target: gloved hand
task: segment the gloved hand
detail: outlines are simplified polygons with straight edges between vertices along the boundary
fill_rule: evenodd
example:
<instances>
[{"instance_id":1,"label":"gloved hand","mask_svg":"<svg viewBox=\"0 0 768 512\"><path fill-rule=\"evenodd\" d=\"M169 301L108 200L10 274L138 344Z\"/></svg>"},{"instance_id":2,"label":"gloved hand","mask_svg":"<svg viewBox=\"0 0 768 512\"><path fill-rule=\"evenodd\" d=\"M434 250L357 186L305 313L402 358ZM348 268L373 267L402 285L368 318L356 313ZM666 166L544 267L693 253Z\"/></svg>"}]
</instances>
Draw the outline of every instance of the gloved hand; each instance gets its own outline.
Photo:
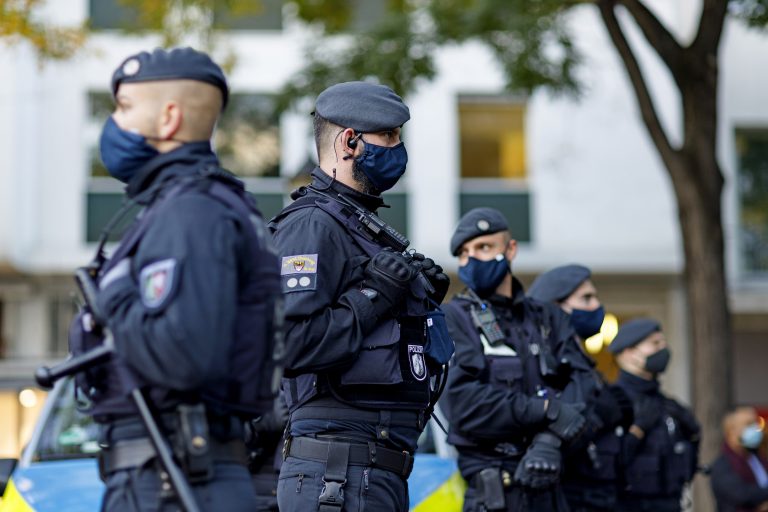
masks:
<instances>
[{"instance_id":1,"label":"gloved hand","mask_svg":"<svg viewBox=\"0 0 768 512\"><path fill-rule=\"evenodd\" d=\"M386 248L374 256L369 262L364 270L365 278L365 286L377 291L382 299L387 305L389 309L393 309L403 301L409 292L411 281L418 276L419 268L413 264L410 258Z\"/></svg>"},{"instance_id":2,"label":"gloved hand","mask_svg":"<svg viewBox=\"0 0 768 512\"><path fill-rule=\"evenodd\" d=\"M640 396L635 400L633 405L634 409L634 420L633 424L646 433L659 422L663 408L659 401L647 396Z\"/></svg>"},{"instance_id":3,"label":"gloved hand","mask_svg":"<svg viewBox=\"0 0 768 512\"><path fill-rule=\"evenodd\" d=\"M586 425L586 419L582 413L586 407L581 403L566 403L559 400L550 400L546 413L546 418L551 422L547 428L565 442L570 442L580 434Z\"/></svg>"},{"instance_id":4,"label":"gloved hand","mask_svg":"<svg viewBox=\"0 0 768 512\"><path fill-rule=\"evenodd\" d=\"M414 263L420 266L423 273L434 289L434 291L429 294L429 298L437 304L441 304L446 295L450 285L450 279L441 266L436 264L431 258L426 258L423 254L415 253L412 256Z\"/></svg>"},{"instance_id":5,"label":"gloved hand","mask_svg":"<svg viewBox=\"0 0 768 512\"><path fill-rule=\"evenodd\" d=\"M604 428L612 429L620 425L627 430L631 426L633 419L633 405L631 400L624 390L619 387L614 385L602 387L595 401L594 407L594 411L603 423Z\"/></svg>"},{"instance_id":6,"label":"gloved hand","mask_svg":"<svg viewBox=\"0 0 768 512\"><path fill-rule=\"evenodd\" d=\"M522 486L533 489L544 489L552 487L559 482L562 456L560 450L561 440L553 434L545 432L536 435L517 467L513 479Z\"/></svg>"}]
</instances>

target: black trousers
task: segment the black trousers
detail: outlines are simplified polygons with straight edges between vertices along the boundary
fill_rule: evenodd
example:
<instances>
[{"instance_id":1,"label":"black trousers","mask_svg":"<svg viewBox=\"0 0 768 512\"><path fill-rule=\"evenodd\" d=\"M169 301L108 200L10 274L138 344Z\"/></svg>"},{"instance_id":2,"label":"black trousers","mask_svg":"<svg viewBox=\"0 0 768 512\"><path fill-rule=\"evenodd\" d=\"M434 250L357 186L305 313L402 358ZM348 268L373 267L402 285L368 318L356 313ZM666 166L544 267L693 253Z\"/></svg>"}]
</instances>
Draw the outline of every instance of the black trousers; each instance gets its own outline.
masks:
<instances>
[{"instance_id":1,"label":"black trousers","mask_svg":"<svg viewBox=\"0 0 768 512\"><path fill-rule=\"evenodd\" d=\"M514 485L505 490L505 508L498 512L569 512L569 507L562 490L558 487L544 491L534 491ZM476 490L470 485L465 493L463 512L497 512L488 510L478 498Z\"/></svg>"},{"instance_id":2,"label":"black trousers","mask_svg":"<svg viewBox=\"0 0 768 512\"><path fill-rule=\"evenodd\" d=\"M182 511L179 503L172 495L168 496L161 489L162 482L153 460L142 467L117 471L108 475L105 482L106 488L101 507L101 512L175 512ZM229 463L215 463L213 478L204 484L192 486L200 511L243 512L252 512L257 509L257 501L251 476L245 466Z\"/></svg>"},{"instance_id":3,"label":"black trousers","mask_svg":"<svg viewBox=\"0 0 768 512\"><path fill-rule=\"evenodd\" d=\"M344 500L343 507L340 512L407 512L409 507L407 481L399 475L387 470L357 465L349 465L347 469L346 482L343 488ZM317 511L322 490L326 463L290 456L282 464L278 485L278 502L280 512L306 512Z\"/></svg>"}]
</instances>

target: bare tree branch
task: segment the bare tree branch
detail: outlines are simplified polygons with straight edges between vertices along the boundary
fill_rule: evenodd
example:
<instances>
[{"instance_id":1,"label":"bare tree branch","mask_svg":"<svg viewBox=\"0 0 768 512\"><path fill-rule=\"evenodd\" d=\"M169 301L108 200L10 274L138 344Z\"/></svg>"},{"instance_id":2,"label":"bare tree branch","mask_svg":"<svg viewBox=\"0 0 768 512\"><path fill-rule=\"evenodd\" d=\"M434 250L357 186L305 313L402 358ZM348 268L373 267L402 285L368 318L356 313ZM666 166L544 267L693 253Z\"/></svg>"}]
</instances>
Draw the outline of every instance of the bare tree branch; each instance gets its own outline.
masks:
<instances>
[{"instance_id":1,"label":"bare tree branch","mask_svg":"<svg viewBox=\"0 0 768 512\"><path fill-rule=\"evenodd\" d=\"M599 0L599 6L601 15L611 38L626 68L638 101L642 117L652 139L668 169L674 168L674 162L679 158L679 154L672 146L661 124L638 62L627 41L615 13L616 0Z\"/></svg>"},{"instance_id":2,"label":"bare tree branch","mask_svg":"<svg viewBox=\"0 0 768 512\"><path fill-rule=\"evenodd\" d=\"M683 56L683 49L676 39L660 21L655 14L651 11L639 0L618 0L618 3L624 6L633 17L639 27L650 44L656 51L673 74L679 73L679 65Z\"/></svg>"},{"instance_id":3,"label":"bare tree branch","mask_svg":"<svg viewBox=\"0 0 768 512\"><path fill-rule=\"evenodd\" d=\"M712 54L716 55L723 29L725 15L726 17L728 0L704 0L701 15L698 32L691 46L696 55L708 54Z\"/></svg>"}]
</instances>

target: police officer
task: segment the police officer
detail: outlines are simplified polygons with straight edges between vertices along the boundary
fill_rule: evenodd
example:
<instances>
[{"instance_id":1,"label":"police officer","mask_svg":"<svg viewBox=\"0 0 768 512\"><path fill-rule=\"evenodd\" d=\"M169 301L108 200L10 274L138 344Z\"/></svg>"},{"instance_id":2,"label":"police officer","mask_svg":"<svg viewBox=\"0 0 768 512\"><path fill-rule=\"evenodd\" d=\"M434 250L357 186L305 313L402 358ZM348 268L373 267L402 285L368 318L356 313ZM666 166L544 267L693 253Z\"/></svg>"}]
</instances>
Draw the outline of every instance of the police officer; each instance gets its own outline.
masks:
<instances>
[{"instance_id":1,"label":"police officer","mask_svg":"<svg viewBox=\"0 0 768 512\"><path fill-rule=\"evenodd\" d=\"M411 470L415 446L436 399L429 383L439 376L439 364L426 350L426 319L431 305L440 303L448 289L448 278L433 261L421 255L404 253L403 237L385 225L373 213L385 204L380 194L393 186L406 170L407 154L400 137L402 125L410 119L408 107L389 87L362 82L348 82L331 86L317 97L314 115L314 131L320 166L312 170L312 183L292 193L294 201L269 224L281 259L281 279L285 296L287 360L283 388L290 409L289 432L277 491L280 511L319 510L323 512L361 509L403 511L408 509L407 478Z\"/></svg>"},{"instance_id":2,"label":"police officer","mask_svg":"<svg viewBox=\"0 0 768 512\"><path fill-rule=\"evenodd\" d=\"M620 462L621 435L632 424L633 414L632 403L628 395L618 386L608 385L595 370L588 394L590 398L587 403L587 425L585 430L566 456L562 485L572 512L582 511L609 512L616 510L617 493L621 471ZM528 296L541 301L556 304L569 315L570 321L581 342L599 332L605 315L595 286L591 279L591 270L581 265L571 264L554 268L538 276L528 290Z\"/></svg>"},{"instance_id":3,"label":"police officer","mask_svg":"<svg viewBox=\"0 0 768 512\"><path fill-rule=\"evenodd\" d=\"M624 476L625 484L618 497L619 509L623 511L646 511L669 512L681 510L681 499L685 485L693 479L697 466L700 427L691 411L661 392L658 378L665 370L670 359L670 353L659 323L649 318L637 318L623 324L608 349L615 354L621 372L616 384L626 391L633 400L634 412L634 422L623 439Z\"/></svg>"},{"instance_id":4,"label":"police officer","mask_svg":"<svg viewBox=\"0 0 768 512\"><path fill-rule=\"evenodd\" d=\"M459 277L468 287L443 307L456 348L442 405L450 424L448 441L457 447L460 472L469 485L465 497L464 510L468 512L494 510L560 511L569 509L559 484L563 449L576 439L586 422L582 412L585 400L580 391L583 381L593 377L589 362L577 345L567 316L558 307L526 297L521 284L511 273L511 265L517 253L517 242L511 238L506 218L493 208L475 208L461 218L450 242L450 250L459 260Z\"/></svg>"},{"instance_id":5,"label":"police officer","mask_svg":"<svg viewBox=\"0 0 768 512\"><path fill-rule=\"evenodd\" d=\"M138 53L127 58L114 72L111 84L116 108L104 125L100 141L102 160L112 176L125 183L129 203L143 208L108 261L98 257L95 264L104 264L98 276L97 304L113 337L117 354L108 368L89 372L83 387L93 400L92 414L101 427L101 473L106 485L102 511L178 510L179 504L158 464L146 430L128 393L130 385L147 390L149 401L192 488L200 510L253 511L256 496L247 470L242 418L259 415L271 402L273 326L279 291L277 264L266 227L239 180L222 170L209 142L217 120L228 100L228 87L222 70L204 53L187 48ZM88 349L93 342L82 314L73 325L73 352Z\"/></svg>"}]
</instances>

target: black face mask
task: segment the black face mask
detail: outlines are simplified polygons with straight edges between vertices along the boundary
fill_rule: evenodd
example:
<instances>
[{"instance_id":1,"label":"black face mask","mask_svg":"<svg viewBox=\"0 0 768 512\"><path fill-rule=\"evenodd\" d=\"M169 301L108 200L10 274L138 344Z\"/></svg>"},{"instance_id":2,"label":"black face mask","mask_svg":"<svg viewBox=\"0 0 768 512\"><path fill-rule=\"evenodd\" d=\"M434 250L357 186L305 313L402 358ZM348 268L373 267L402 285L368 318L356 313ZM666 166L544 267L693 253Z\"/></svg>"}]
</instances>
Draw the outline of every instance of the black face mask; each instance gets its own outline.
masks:
<instances>
[{"instance_id":1,"label":"black face mask","mask_svg":"<svg viewBox=\"0 0 768 512\"><path fill-rule=\"evenodd\" d=\"M646 358L645 365L645 370L655 375L664 372L671 358L671 354L668 348L664 348L652 354Z\"/></svg>"}]
</instances>

